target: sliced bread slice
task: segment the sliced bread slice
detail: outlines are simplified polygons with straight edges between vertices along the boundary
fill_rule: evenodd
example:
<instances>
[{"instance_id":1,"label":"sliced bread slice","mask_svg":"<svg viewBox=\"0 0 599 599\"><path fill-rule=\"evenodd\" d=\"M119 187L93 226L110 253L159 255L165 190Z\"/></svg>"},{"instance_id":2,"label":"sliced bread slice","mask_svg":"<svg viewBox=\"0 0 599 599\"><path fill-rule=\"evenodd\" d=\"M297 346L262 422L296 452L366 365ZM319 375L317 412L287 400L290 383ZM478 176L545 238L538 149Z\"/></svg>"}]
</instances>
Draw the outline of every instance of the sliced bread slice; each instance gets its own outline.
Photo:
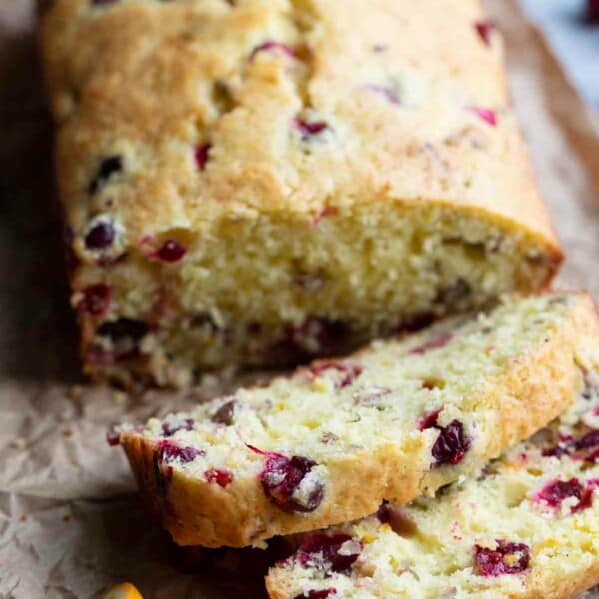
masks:
<instances>
[{"instance_id":1,"label":"sliced bread slice","mask_svg":"<svg viewBox=\"0 0 599 599\"><path fill-rule=\"evenodd\" d=\"M372 514L384 499L405 503L479 469L487 461L545 425L571 404L579 379L574 357L583 337L596 336L597 318L589 297L578 294L551 294L527 298L510 297L488 313L449 319L417 334L375 344L345 359L315 363L287 377L275 378L268 386L238 390L234 395L198 405L193 411L150 420L145 427L123 426L118 433L142 492L178 544L246 546L273 536L315 529Z\"/></svg>"},{"instance_id":2,"label":"sliced bread slice","mask_svg":"<svg viewBox=\"0 0 599 599\"><path fill-rule=\"evenodd\" d=\"M271 569L266 584L273 599L329 598L360 599L456 598L568 599L599 582L599 500L596 496L599 485L599 377L593 368L599 366L599 339L594 339L594 346L582 346L577 354L581 389L576 404L548 427L516 446L485 468L479 476L455 483L439 491L436 498L420 498L405 507L383 503L376 514L365 519L305 536L294 556Z\"/></svg>"}]
</instances>

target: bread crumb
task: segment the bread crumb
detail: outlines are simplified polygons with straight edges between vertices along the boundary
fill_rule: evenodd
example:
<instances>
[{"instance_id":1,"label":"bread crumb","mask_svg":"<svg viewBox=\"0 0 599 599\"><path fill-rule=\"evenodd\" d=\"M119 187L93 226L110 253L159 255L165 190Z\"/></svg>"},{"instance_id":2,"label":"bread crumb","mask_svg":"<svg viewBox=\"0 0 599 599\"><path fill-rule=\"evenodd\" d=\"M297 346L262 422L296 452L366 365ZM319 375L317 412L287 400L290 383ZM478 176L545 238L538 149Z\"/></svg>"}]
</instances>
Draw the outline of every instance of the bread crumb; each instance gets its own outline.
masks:
<instances>
[{"instance_id":1,"label":"bread crumb","mask_svg":"<svg viewBox=\"0 0 599 599\"><path fill-rule=\"evenodd\" d=\"M128 396L125 392L116 390L118 391L113 391L113 395L112 397L113 403L117 404L118 405L122 405L126 403L128 398Z\"/></svg>"},{"instance_id":2,"label":"bread crumb","mask_svg":"<svg viewBox=\"0 0 599 599\"><path fill-rule=\"evenodd\" d=\"M26 439L22 437L19 437L15 439L14 438L13 445L17 450L25 450L27 447L27 443Z\"/></svg>"},{"instance_id":3,"label":"bread crumb","mask_svg":"<svg viewBox=\"0 0 599 599\"><path fill-rule=\"evenodd\" d=\"M75 385L70 388L69 393L70 398L74 401L80 401L83 395L83 389L80 385Z\"/></svg>"}]
</instances>

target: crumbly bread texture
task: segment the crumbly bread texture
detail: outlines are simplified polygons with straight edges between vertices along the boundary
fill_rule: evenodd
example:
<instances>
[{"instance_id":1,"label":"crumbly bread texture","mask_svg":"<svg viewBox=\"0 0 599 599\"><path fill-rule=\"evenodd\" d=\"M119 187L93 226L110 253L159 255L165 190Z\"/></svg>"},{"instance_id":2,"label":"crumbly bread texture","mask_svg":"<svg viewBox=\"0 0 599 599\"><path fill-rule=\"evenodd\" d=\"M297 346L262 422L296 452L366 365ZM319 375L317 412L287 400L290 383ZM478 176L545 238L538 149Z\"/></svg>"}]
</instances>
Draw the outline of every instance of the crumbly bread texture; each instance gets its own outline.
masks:
<instances>
[{"instance_id":1,"label":"crumbly bread texture","mask_svg":"<svg viewBox=\"0 0 599 599\"><path fill-rule=\"evenodd\" d=\"M42 32L45 62L57 130L58 178L66 215L74 306L78 309L86 370L98 378L186 385L203 369L231 364L268 364L297 361L333 353L439 315L478 308L505 291L545 288L562 258L531 172L530 163L509 104L503 72L501 36L482 14L478 0L344 0L342 8L336 0L57 0L43 3Z\"/></svg>"},{"instance_id":2,"label":"crumbly bread texture","mask_svg":"<svg viewBox=\"0 0 599 599\"><path fill-rule=\"evenodd\" d=\"M122 426L114 442L120 440L128 456L142 494L177 543L184 545L239 546L254 544L275 535L310 530L372 514L384 499L405 503L479 469L487 461L548 423L570 404L581 381L574 355L584 337L597 338L597 316L587 295L553 294L535 297L507 299L490 313L449 318L418 334L376 343L344 360L317 362L287 377L278 377L265 387L241 389L233 395L202 404L192 411L149 421L145 427Z\"/></svg>"},{"instance_id":3,"label":"crumbly bread texture","mask_svg":"<svg viewBox=\"0 0 599 599\"><path fill-rule=\"evenodd\" d=\"M383 503L377 514L359 521L308 535L303 539L297 552L271 569L266 583L272 599L326 598L333 599L463 599L568 599L599 582L599 381L596 369L599 365L599 345L596 337L591 345L581 343L576 356L584 386L574 406L548 427L512 449L486 467L478 477L454 483L438 492L436 498L421 498L404 507Z\"/></svg>"}]
</instances>

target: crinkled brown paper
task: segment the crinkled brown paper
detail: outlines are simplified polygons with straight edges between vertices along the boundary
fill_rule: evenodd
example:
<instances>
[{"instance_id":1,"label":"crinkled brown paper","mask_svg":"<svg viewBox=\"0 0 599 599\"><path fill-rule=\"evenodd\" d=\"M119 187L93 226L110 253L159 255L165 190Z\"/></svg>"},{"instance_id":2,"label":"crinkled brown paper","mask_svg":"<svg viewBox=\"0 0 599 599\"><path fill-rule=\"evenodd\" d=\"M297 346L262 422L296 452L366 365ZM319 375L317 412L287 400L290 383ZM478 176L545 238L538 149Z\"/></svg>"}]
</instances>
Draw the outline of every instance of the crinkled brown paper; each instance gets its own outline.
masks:
<instances>
[{"instance_id":1,"label":"crinkled brown paper","mask_svg":"<svg viewBox=\"0 0 599 599\"><path fill-rule=\"evenodd\" d=\"M149 393L133 399L104 388L92 388L79 374L76 332L70 310L61 253L60 228L55 209L52 173L52 129L45 104L38 62L31 0L0 0L0 585L0 598L95 598L106 585L125 580L135 582L147 599L244 597L263 596L259 575L257 585L245 578L248 570L259 573L263 565L255 555L200 552L191 560L182 560L179 550L147 520L141 508L122 452L105 444L105 432L115 421L137 421L212 395L240 381L209 378L202 387L186 394ZM586 110L545 45L543 38L526 22L512 0L494 0L486 3L507 37L512 94L532 151L538 175L568 257L559 282L562 287L589 288L599 300L599 203L592 189L599 186L599 140Z\"/></svg>"}]
</instances>

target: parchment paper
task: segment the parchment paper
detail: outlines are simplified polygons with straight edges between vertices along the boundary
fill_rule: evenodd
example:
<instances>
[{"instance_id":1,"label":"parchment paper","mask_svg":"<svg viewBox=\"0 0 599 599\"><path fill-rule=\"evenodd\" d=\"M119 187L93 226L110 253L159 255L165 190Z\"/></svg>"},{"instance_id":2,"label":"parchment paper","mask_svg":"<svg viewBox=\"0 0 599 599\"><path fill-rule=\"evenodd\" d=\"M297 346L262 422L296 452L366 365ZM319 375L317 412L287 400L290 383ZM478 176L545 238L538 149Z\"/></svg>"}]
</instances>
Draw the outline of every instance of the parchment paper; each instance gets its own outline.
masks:
<instances>
[{"instance_id":1,"label":"parchment paper","mask_svg":"<svg viewBox=\"0 0 599 599\"><path fill-rule=\"evenodd\" d=\"M240 383L239 378L207 378L200 388L181 394L150 392L135 398L107 389L92 388L79 374L76 332L68 303L52 174L52 128L46 108L38 64L31 0L0 0L0 598L94 598L110 583L127 580L136 583L146 599L252 597L262 596L260 575L264 567L264 557L250 552L181 552L145 518L121 451L105 444L105 432L114 422L140 420L215 394ZM513 97L532 151L538 175L568 257L559 281L560 286L589 288L599 300L599 278L596 273L599 256L599 203L592 187L599 188L599 139L586 110L547 49L542 37L527 23L511 0L488 0L488 8L507 36Z\"/></svg>"}]
</instances>

